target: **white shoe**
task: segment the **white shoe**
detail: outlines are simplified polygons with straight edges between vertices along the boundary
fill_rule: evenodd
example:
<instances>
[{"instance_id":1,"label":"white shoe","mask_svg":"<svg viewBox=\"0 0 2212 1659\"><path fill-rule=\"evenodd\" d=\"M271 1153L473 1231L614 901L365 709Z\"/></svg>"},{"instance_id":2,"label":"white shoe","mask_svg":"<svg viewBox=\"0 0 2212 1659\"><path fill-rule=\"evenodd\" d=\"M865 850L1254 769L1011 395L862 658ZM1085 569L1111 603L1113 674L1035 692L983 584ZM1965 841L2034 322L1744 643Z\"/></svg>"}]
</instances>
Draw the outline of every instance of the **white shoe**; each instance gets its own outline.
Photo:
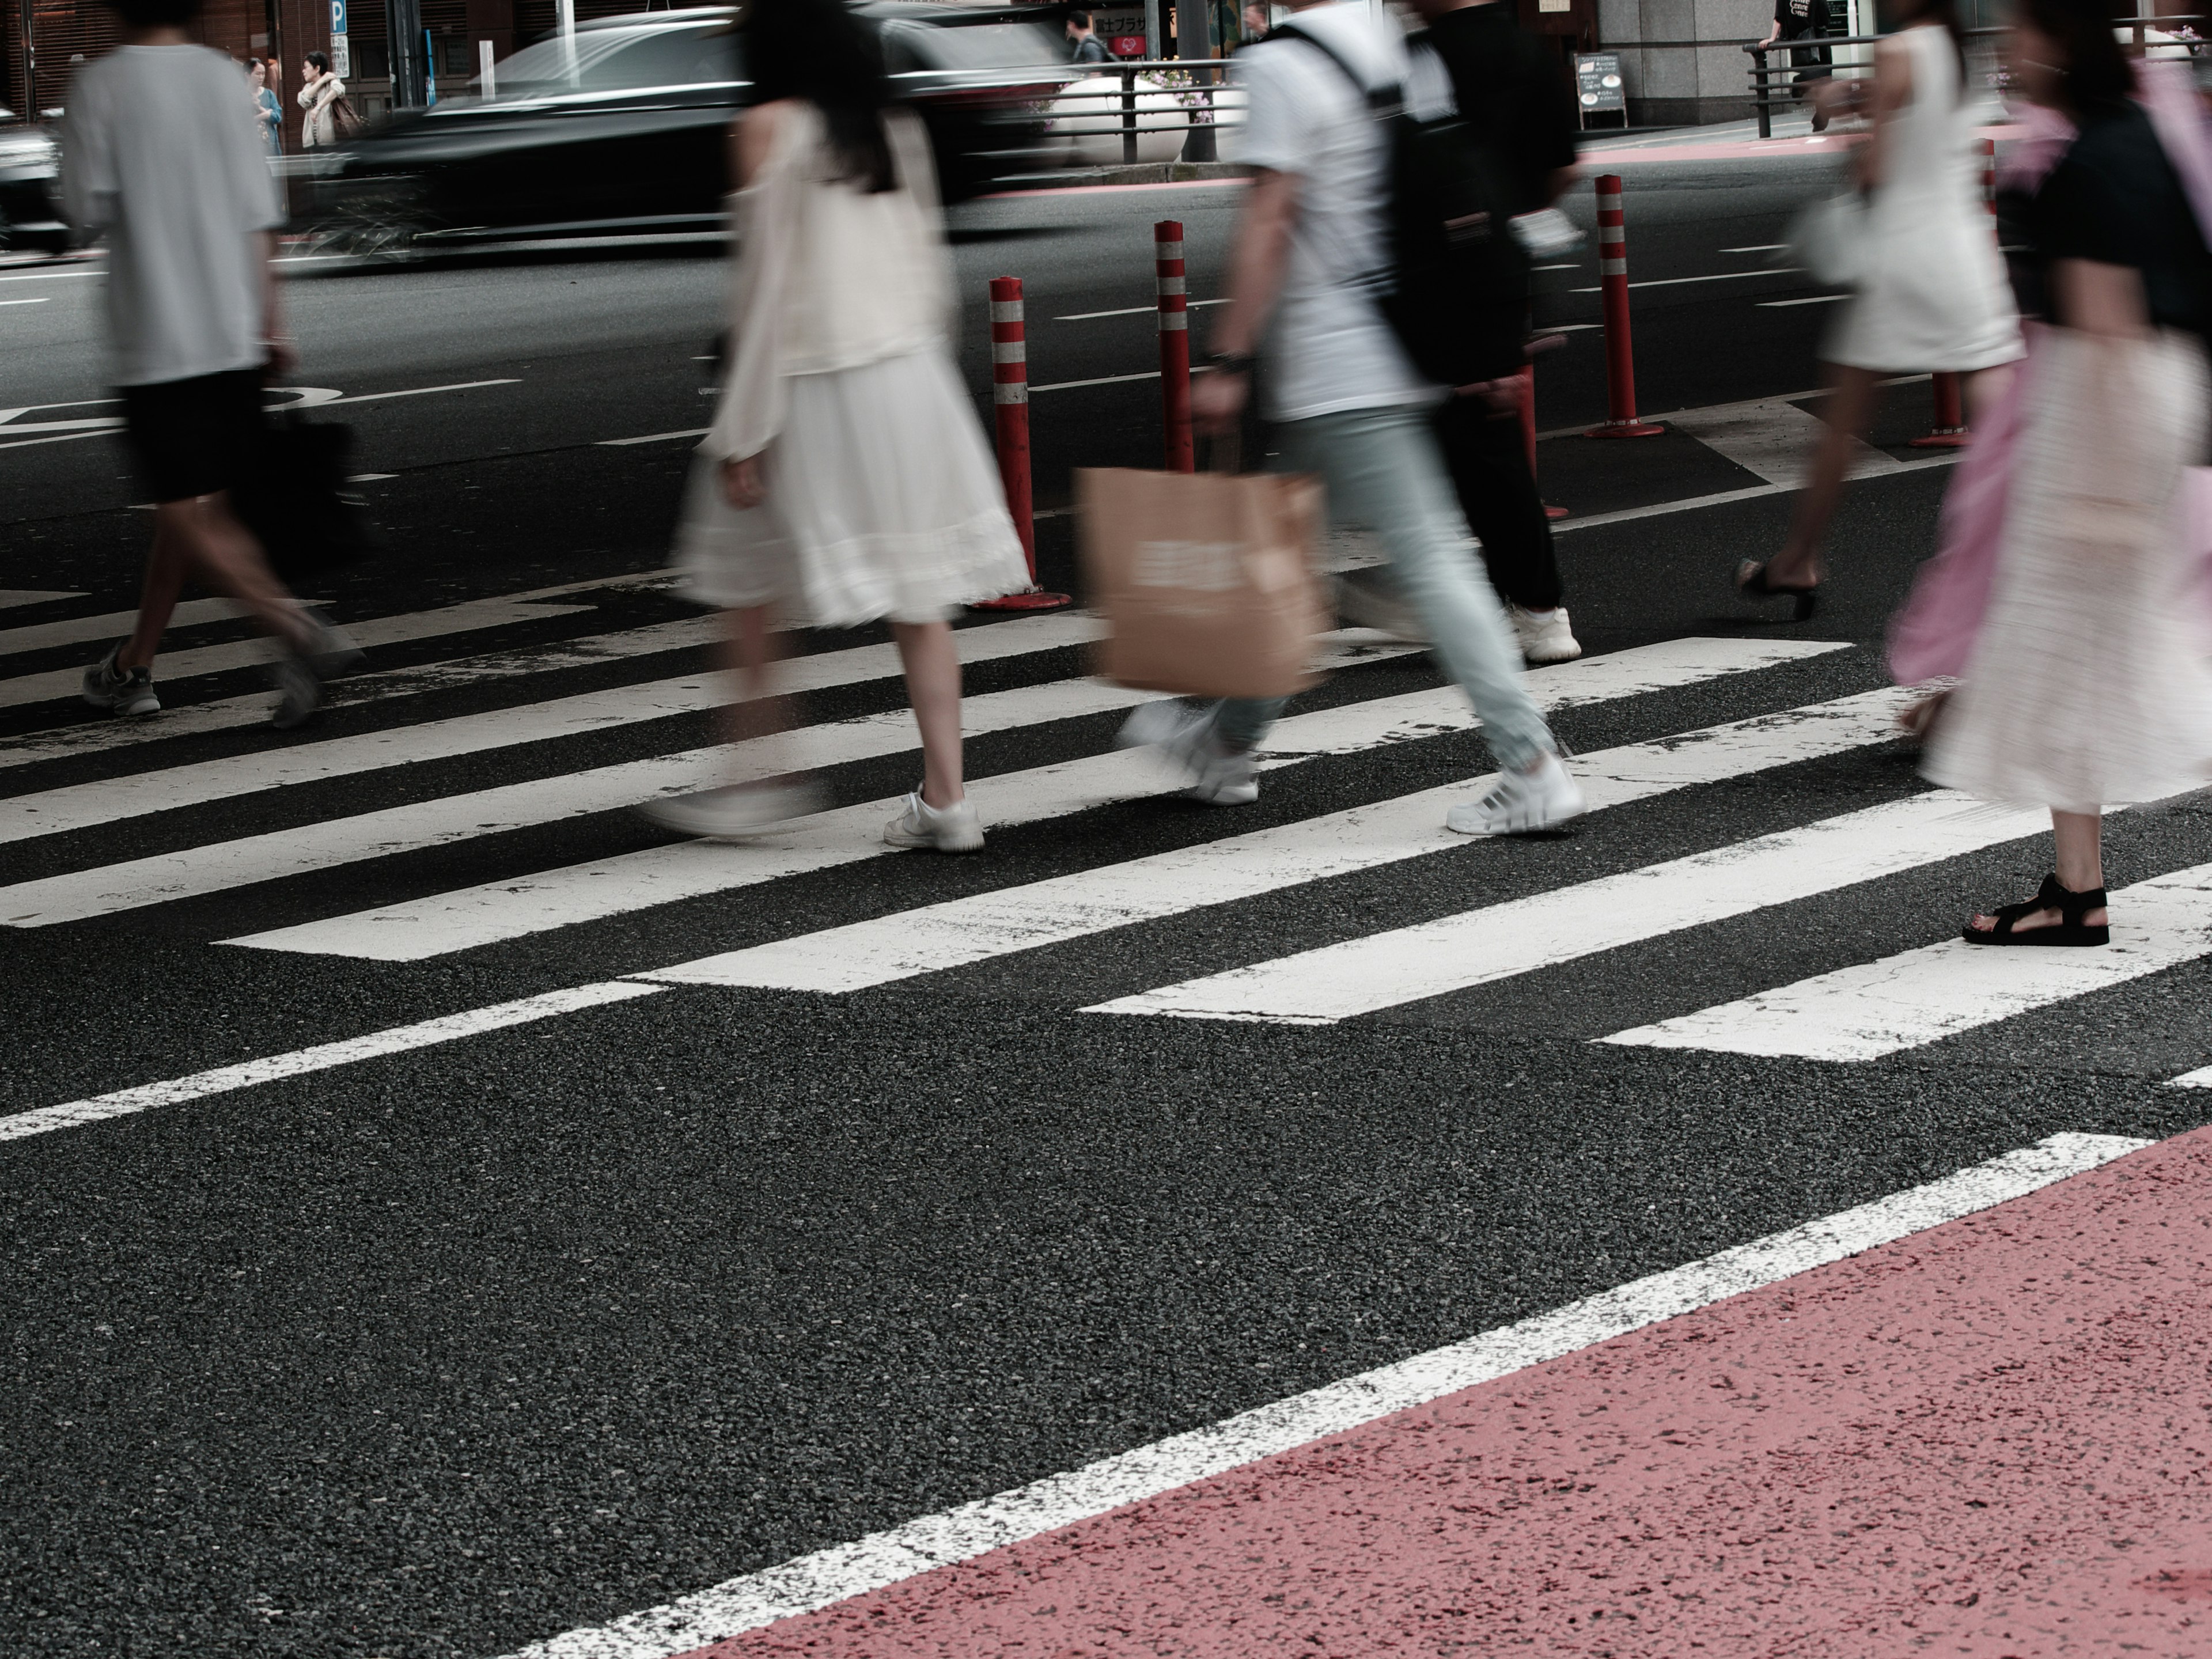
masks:
<instances>
[{"instance_id":1,"label":"white shoe","mask_svg":"<svg viewBox=\"0 0 2212 1659\"><path fill-rule=\"evenodd\" d=\"M1524 834L1552 829L1584 814L1588 806L1582 791L1555 755L1546 755L1531 772L1504 772L1489 792L1477 799L1450 807L1445 826L1453 832L1474 836L1495 836Z\"/></svg>"},{"instance_id":2,"label":"white shoe","mask_svg":"<svg viewBox=\"0 0 2212 1659\"><path fill-rule=\"evenodd\" d=\"M688 795L660 799L640 805L638 812L656 826L685 836L713 839L741 839L771 833L822 809L825 798L820 788L811 782L760 781L711 789Z\"/></svg>"},{"instance_id":3,"label":"white shoe","mask_svg":"<svg viewBox=\"0 0 2212 1659\"><path fill-rule=\"evenodd\" d=\"M1164 757L1191 780L1184 796L1210 805L1227 806L1250 804L1259 794L1251 750L1231 750L1216 740L1214 711L1170 700L1139 706L1125 722L1115 739L1117 748L1159 747Z\"/></svg>"},{"instance_id":4,"label":"white shoe","mask_svg":"<svg viewBox=\"0 0 2212 1659\"><path fill-rule=\"evenodd\" d=\"M975 809L965 798L941 810L927 805L918 790L907 796L902 813L885 826L883 840L893 847L928 849L951 854L972 852L982 848L985 839Z\"/></svg>"},{"instance_id":5,"label":"white shoe","mask_svg":"<svg viewBox=\"0 0 2212 1659\"><path fill-rule=\"evenodd\" d=\"M1583 650L1571 631L1569 614L1564 605L1547 611L1533 611L1509 602L1505 607L1526 662L1533 666L1574 660L1582 655Z\"/></svg>"}]
</instances>

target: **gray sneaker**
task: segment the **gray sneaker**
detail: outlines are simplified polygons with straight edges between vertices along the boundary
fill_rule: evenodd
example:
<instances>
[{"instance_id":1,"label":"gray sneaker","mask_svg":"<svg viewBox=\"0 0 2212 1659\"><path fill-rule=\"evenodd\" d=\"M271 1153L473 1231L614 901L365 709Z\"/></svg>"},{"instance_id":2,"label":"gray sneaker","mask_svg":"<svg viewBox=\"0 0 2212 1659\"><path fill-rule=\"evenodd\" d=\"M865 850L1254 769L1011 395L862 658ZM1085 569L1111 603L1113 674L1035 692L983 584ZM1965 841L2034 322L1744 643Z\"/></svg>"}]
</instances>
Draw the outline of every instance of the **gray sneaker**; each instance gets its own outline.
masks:
<instances>
[{"instance_id":1,"label":"gray sneaker","mask_svg":"<svg viewBox=\"0 0 2212 1659\"><path fill-rule=\"evenodd\" d=\"M1165 759L1185 773L1190 781L1185 796L1210 805L1227 806L1251 804L1258 795L1253 753L1249 750L1232 750L1218 741L1214 709L1170 700L1141 705L1129 717L1115 739L1118 748L1158 747Z\"/></svg>"},{"instance_id":2,"label":"gray sneaker","mask_svg":"<svg viewBox=\"0 0 2212 1659\"><path fill-rule=\"evenodd\" d=\"M142 666L123 671L116 663L122 645L119 641L98 664L84 672L82 684L82 696L88 704L118 715L140 716L160 711L161 705L152 686L149 667Z\"/></svg>"},{"instance_id":3,"label":"gray sneaker","mask_svg":"<svg viewBox=\"0 0 2212 1659\"><path fill-rule=\"evenodd\" d=\"M270 723L279 730L292 730L306 725L320 710L325 700L323 680L307 659L293 655L277 663L273 674L280 695L270 717Z\"/></svg>"},{"instance_id":4,"label":"gray sneaker","mask_svg":"<svg viewBox=\"0 0 2212 1659\"><path fill-rule=\"evenodd\" d=\"M974 852L981 849L986 841L974 805L965 798L942 809L929 807L918 789L905 798L900 815L886 825L882 838L890 846L956 854Z\"/></svg>"}]
</instances>

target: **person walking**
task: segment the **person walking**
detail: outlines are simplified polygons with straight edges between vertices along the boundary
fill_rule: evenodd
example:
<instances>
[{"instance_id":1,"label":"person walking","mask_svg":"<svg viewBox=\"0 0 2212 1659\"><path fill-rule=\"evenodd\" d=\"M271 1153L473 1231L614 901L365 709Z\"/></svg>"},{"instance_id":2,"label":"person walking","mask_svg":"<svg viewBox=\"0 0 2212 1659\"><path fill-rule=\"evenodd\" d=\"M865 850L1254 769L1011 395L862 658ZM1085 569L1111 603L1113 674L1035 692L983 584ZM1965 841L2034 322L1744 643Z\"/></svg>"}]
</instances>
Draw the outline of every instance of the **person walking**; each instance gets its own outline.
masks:
<instances>
[{"instance_id":1,"label":"person walking","mask_svg":"<svg viewBox=\"0 0 2212 1659\"><path fill-rule=\"evenodd\" d=\"M2024 348L1991 219L1981 201L1969 141L1965 49L1954 0L1887 0L1897 31L1877 46L1873 83L1827 82L1818 93L1830 109L1872 113L1871 135L1853 158L1856 185L1867 198L1863 276L1824 342L1826 426L1783 550L1764 563L1744 560L1736 568L1735 586L1748 599L1788 598L1799 621L1812 616L1823 570L1820 550L1858 444L1870 426L1881 380L1918 370L1961 374L1970 413L1978 414L1990 389L1983 373L2016 361Z\"/></svg>"},{"instance_id":2,"label":"person walking","mask_svg":"<svg viewBox=\"0 0 2212 1659\"><path fill-rule=\"evenodd\" d=\"M289 594L270 570L260 547L232 512L228 492L257 465L263 378L291 364L271 255L282 212L252 130L239 113L237 68L221 53L191 42L186 33L200 0L113 0L125 26L123 44L75 78L61 129L64 211L81 240L106 233L110 249L106 295L126 437L155 507L154 533L135 630L83 675L84 700L118 714L149 714L161 708L150 668L186 578L195 574L235 599L289 651L278 668L277 726L299 726L321 704L323 678L351 662L351 648Z\"/></svg>"},{"instance_id":3,"label":"person walking","mask_svg":"<svg viewBox=\"0 0 2212 1659\"><path fill-rule=\"evenodd\" d=\"M340 137L340 102L346 95L345 83L331 70L328 57L319 50L307 53L303 64L303 85L296 99L303 112L301 141L303 148L330 147Z\"/></svg>"},{"instance_id":4,"label":"person walking","mask_svg":"<svg viewBox=\"0 0 2212 1659\"><path fill-rule=\"evenodd\" d=\"M1267 413L1283 467L1321 475L1335 516L1370 525L1380 536L1401 589L1423 623L1443 665L1473 702L1503 774L1491 791L1449 810L1448 828L1487 836L1549 829L1582 814L1586 805L1522 678L1519 653L1498 600L1480 575L1431 422L1443 389L1424 382L1383 317L1371 274L1386 246L1390 147L1349 68L1371 94L1405 84L1407 64L1398 27L1358 0L1308 0L1265 45L1238 53L1231 70L1248 95L1244 158L1255 171L1231 253L1228 306L1212 339L1212 371L1193 386L1194 423L1211 434L1233 430L1249 398L1255 351L1266 339ZM1224 806L1257 799L1253 755L1283 702L1234 699L1201 710L1170 702L1140 709L1123 732L1125 744L1158 744L1188 772L1194 798Z\"/></svg>"},{"instance_id":5,"label":"person walking","mask_svg":"<svg viewBox=\"0 0 2212 1659\"><path fill-rule=\"evenodd\" d=\"M2111 937L2101 860L2101 807L2160 799L2212 781L2212 641L2198 592L2202 555L2179 505L2185 469L2203 459L2212 395L2205 343L2212 325L2212 252L2184 184L2147 111L2130 98L2136 79L2117 41L2111 0L2022 0L2014 16L2008 57L2015 86L2075 124L2077 136L2038 189L2027 218L2046 313L2023 395L2018 453L1990 594L1960 683L1929 735L1923 769L1934 781L1991 801L2051 810L2055 865L2034 897L1974 915L1963 937L1984 945L2101 946ZM2205 167L2201 130L2192 162Z\"/></svg>"},{"instance_id":6,"label":"person walking","mask_svg":"<svg viewBox=\"0 0 2212 1659\"><path fill-rule=\"evenodd\" d=\"M272 157L282 155L282 113L275 94L268 87L269 62L257 57L248 61L247 74L257 128L266 154Z\"/></svg>"},{"instance_id":7,"label":"person walking","mask_svg":"<svg viewBox=\"0 0 2212 1659\"><path fill-rule=\"evenodd\" d=\"M678 543L690 598L730 611L730 657L741 684L732 736L758 737L779 723L770 702L770 616L818 628L853 628L887 620L900 655L923 745L923 781L884 832L891 845L966 853L983 845L983 829L963 789L958 659L947 618L957 606L1024 589L1029 570L990 453L950 353L957 314L927 135L913 113L894 106L877 45L839 0L755 0L743 29L757 100L732 129L735 242L726 371L713 426L699 449ZM804 781L787 774L647 805L653 821L689 835L737 836L759 833L812 810L817 796Z\"/></svg>"},{"instance_id":8,"label":"person walking","mask_svg":"<svg viewBox=\"0 0 2212 1659\"><path fill-rule=\"evenodd\" d=\"M1076 9L1068 14L1065 24L1065 35L1073 45L1071 61L1076 64L1103 64L1109 61L1109 55L1096 36L1092 15L1087 9Z\"/></svg>"},{"instance_id":9,"label":"person walking","mask_svg":"<svg viewBox=\"0 0 2212 1659\"><path fill-rule=\"evenodd\" d=\"M1832 34L1828 0L1776 0L1769 30L1759 44L1769 46L1779 40L1819 40ZM1828 46L1793 47L1790 58L1796 72L1791 78L1792 98L1803 99L1824 80L1832 77L1832 55ZM1829 112L1821 100L1815 99L1811 126L1815 132L1824 131L1829 122Z\"/></svg>"}]
</instances>

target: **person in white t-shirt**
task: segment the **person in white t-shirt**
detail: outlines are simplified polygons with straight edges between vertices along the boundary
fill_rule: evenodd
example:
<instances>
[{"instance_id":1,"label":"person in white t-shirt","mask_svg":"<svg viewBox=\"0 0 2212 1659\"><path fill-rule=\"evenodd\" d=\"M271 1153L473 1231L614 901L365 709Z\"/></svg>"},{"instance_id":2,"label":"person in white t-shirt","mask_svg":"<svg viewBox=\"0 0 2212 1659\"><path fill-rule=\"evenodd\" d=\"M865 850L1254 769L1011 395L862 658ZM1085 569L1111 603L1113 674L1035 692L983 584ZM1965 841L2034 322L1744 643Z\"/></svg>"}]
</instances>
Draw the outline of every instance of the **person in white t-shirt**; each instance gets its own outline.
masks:
<instances>
[{"instance_id":1,"label":"person in white t-shirt","mask_svg":"<svg viewBox=\"0 0 2212 1659\"><path fill-rule=\"evenodd\" d=\"M191 43L185 31L200 0L114 0L126 27L123 46L79 71L70 85L61 135L64 212L82 240L104 233L109 247L106 292L117 385L131 449L156 509L136 630L84 675L85 700L121 715L158 712L150 666L188 575L237 599L258 622L291 648L278 669L280 727L302 723L321 702L321 680L350 649L285 590L230 506L228 491L255 466L260 449L262 381L292 364L270 258L282 211L247 112L238 67L221 53Z\"/></svg>"},{"instance_id":2,"label":"person in white t-shirt","mask_svg":"<svg viewBox=\"0 0 2212 1659\"><path fill-rule=\"evenodd\" d=\"M1583 796L1557 757L1557 744L1522 683L1521 651L1480 567L1430 420L1445 390L1422 380L1384 316L1379 301L1389 270L1389 147L1365 94L1404 85L1407 54L1398 26L1360 0L1307 0L1267 41L1237 53L1231 71L1248 95L1243 157L1256 171L1232 253L1227 308L1212 339L1212 371L1193 386L1193 416L1201 430L1230 430L1245 410L1255 351L1263 360L1273 444L1285 469L1322 475L1335 516L1370 526L1382 541L1401 591L1421 617L1443 665L1468 693L1503 773L1492 790L1449 811L1448 827L1468 834L1518 833L1553 827L1584 811ZM1139 710L1122 733L1126 746L1159 742L1189 770L1194 798L1228 805L1257 798L1252 755L1282 706L1281 701L1231 700L1202 711L1169 702Z\"/></svg>"}]
</instances>

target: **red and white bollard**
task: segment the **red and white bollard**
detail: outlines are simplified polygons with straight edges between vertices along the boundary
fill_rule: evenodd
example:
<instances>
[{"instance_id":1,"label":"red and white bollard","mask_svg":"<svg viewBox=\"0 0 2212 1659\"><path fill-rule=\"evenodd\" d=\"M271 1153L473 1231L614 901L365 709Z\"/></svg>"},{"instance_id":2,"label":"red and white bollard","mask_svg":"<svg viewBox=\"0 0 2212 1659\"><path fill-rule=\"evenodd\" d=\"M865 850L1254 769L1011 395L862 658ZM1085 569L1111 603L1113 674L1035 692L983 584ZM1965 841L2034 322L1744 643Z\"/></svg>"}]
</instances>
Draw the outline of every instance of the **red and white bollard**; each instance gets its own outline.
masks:
<instances>
[{"instance_id":1,"label":"red and white bollard","mask_svg":"<svg viewBox=\"0 0 2212 1659\"><path fill-rule=\"evenodd\" d=\"M994 375L995 444L1006 504L1026 556L1030 584L1024 592L975 603L971 610L1037 611L1063 607L1073 602L1068 595L1046 592L1037 587L1030 459L1025 337L1022 282L1018 278L1000 277L990 281L990 312Z\"/></svg>"},{"instance_id":2,"label":"red and white bollard","mask_svg":"<svg viewBox=\"0 0 2212 1659\"><path fill-rule=\"evenodd\" d=\"M1194 472L1194 452L1191 422L1190 386L1191 380L1183 228L1180 222L1163 221L1154 225L1158 340L1164 437L1164 466L1169 471Z\"/></svg>"},{"instance_id":3,"label":"red and white bollard","mask_svg":"<svg viewBox=\"0 0 2212 1659\"><path fill-rule=\"evenodd\" d=\"M1608 418L1601 426L1589 429L1589 436L1613 438L1658 435L1665 428L1641 422L1637 416L1631 333L1621 177L1607 173L1595 179L1601 283L1608 384Z\"/></svg>"},{"instance_id":4,"label":"red and white bollard","mask_svg":"<svg viewBox=\"0 0 2212 1659\"><path fill-rule=\"evenodd\" d=\"M1961 376L1954 373L1939 372L1931 376L1934 407L1933 427L1928 434L1911 441L1911 447L1921 448L1954 448L1965 447L1972 440L1964 407ZM1982 161L1981 188L1984 204L1992 216L1996 211L1995 141L1985 137L1978 142Z\"/></svg>"}]
</instances>

